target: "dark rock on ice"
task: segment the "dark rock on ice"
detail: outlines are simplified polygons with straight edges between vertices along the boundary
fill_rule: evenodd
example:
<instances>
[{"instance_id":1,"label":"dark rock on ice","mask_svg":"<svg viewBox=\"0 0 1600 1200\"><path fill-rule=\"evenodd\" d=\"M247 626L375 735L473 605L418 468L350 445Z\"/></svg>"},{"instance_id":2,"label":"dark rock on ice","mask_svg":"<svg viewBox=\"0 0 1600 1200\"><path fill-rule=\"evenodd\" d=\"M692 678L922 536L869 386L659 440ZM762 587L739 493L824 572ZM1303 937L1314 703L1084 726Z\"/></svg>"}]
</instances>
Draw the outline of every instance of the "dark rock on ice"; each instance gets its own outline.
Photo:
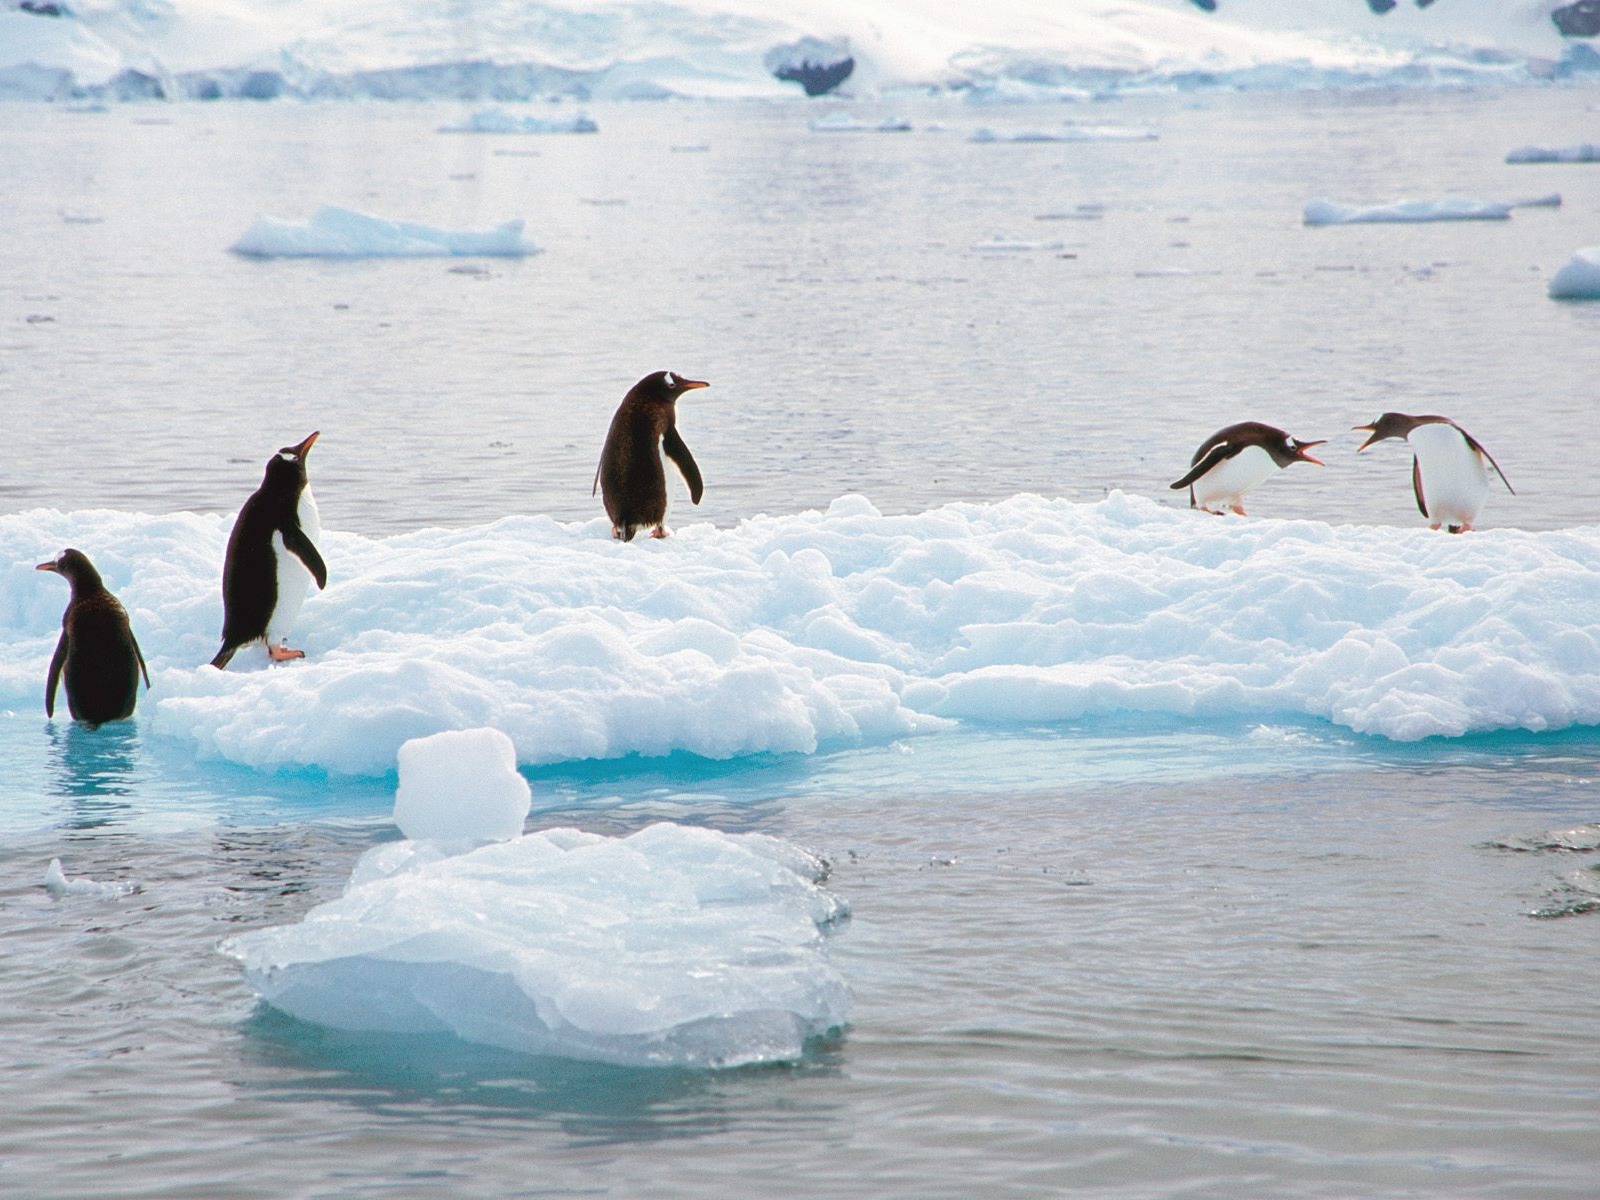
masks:
<instances>
[{"instance_id":1,"label":"dark rock on ice","mask_svg":"<svg viewBox=\"0 0 1600 1200\"><path fill-rule=\"evenodd\" d=\"M1217 8L1217 0L1193 0L1193 3L1198 7L1207 12L1215 12Z\"/></svg>"},{"instance_id":2,"label":"dark rock on ice","mask_svg":"<svg viewBox=\"0 0 1600 1200\"><path fill-rule=\"evenodd\" d=\"M1563 37L1593 37L1600 33L1600 0L1578 0L1576 2L1554 10L1550 15Z\"/></svg>"},{"instance_id":3,"label":"dark rock on ice","mask_svg":"<svg viewBox=\"0 0 1600 1200\"><path fill-rule=\"evenodd\" d=\"M1397 4L1397 0L1367 0L1368 6L1374 14L1381 15L1386 13L1395 8Z\"/></svg>"},{"instance_id":4,"label":"dark rock on ice","mask_svg":"<svg viewBox=\"0 0 1600 1200\"><path fill-rule=\"evenodd\" d=\"M16 6L16 10L38 16L59 18L70 15L64 6L54 3L49 0L21 0Z\"/></svg>"},{"instance_id":5,"label":"dark rock on ice","mask_svg":"<svg viewBox=\"0 0 1600 1200\"><path fill-rule=\"evenodd\" d=\"M824 95L834 90L852 74L856 63L845 41L827 41L807 37L793 43L773 47L763 58L763 65L780 81L800 83L808 96Z\"/></svg>"}]
</instances>

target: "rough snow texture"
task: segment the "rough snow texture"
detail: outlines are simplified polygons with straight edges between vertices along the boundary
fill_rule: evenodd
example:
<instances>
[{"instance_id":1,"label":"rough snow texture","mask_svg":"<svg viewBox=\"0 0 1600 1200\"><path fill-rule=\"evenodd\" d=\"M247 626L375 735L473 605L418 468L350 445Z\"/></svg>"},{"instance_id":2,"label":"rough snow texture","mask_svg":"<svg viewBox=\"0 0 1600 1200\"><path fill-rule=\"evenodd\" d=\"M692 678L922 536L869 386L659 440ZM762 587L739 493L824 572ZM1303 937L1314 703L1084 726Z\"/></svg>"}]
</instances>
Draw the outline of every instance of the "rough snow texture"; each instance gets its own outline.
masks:
<instances>
[{"instance_id":1,"label":"rough snow texture","mask_svg":"<svg viewBox=\"0 0 1600 1200\"><path fill-rule=\"evenodd\" d=\"M1321 199L1311 200L1304 208L1303 223L1310 226L1322 226L1363 223L1406 223L1477 220L1504 220L1510 217L1513 204L1458 197L1446 197L1438 200L1406 200L1384 205L1365 207L1348 206Z\"/></svg>"},{"instance_id":2,"label":"rough snow texture","mask_svg":"<svg viewBox=\"0 0 1600 1200\"><path fill-rule=\"evenodd\" d=\"M844 1025L850 1008L847 986L826 959L824 930L845 913L844 904L817 885L824 866L802 850L769 837L657 824L620 839L557 828L451 856L428 843L405 842L377 847L359 862L344 896L314 908L299 924L255 931L229 940L221 950L242 963L248 984L269 1004L303 1020L338 1028L408 1034L443 1032L521 1052L650 1067L721 1067L798 1059L807 1039Z\"/></svg>"},{"instance_id":3,"label":"rough snow texture","mask_svg":"<svg viewBox=\"0 0 1600 1200\"><path fill-rule=\"evenodd\" d=\"M882 0L866 5L829 0L485 0L466 7L448 0L291 0L247 6L232 0L73 0L58 19L0 10L0 97L60 99L89 94L111 98L322 97L520 99L551 95L612 99L782 95L794 90L774 77L768 63L798 45L846 46L855 64L848 86L860 91L927 86L1021 98L1106 93L1145 87L1302 87L1527 82L1595 68L1600 62L1586 44L1566 44L1550 17L1561 0L1460 0L1421 8L1407 3L1380 17L1355 0L1232 0L1207 13L1188 0L989 0Z\"/></svg>"},{"instance_id":4,"label":"rough snow texture","mask_svg":"<svg viewBox=\"0 0 1600 1200\"><path fill-rule=\"evenodd\" d=\"M406 740L447 730L494 727L511 737L522 765L685 751L713 758L816 750L935 731L954 719L1011 725L1138 711L1223 720L1300 714L1391 739L1600 724L1600 526L1546 533L1494 528L1455 538L1428 531L1266 520L1223 520L1116 493L1092 506L1025 495L989 505L949 505L920 515L882 516L862 497L838 499L827 511L749 520L732 529L687 524L666 541L615 543L604 518L573 524L516 516L485 526L371 538L338 532L331 497L322 498L330 587L308 598L295 635L309 658L268 668L263 651L220 673L207 667L222 620L219 581L230 516L32 511L0 517L0 678L0 708L42 713L42 685L59 630L60 594L30 565L64 544L85 549L128 609L154 682L137 718L143 732L191 742L199 755L266 769L312 766L342 773L385 774Z\"/></svg>"},{"instance_id":5,"label":"rough snow texture","mask_svg":"<svg viewBox=\"0 0 1600 1200\"><path fill-rule=\"evenodd\" d=\"M382 218L342 207L324 205L306 222L298 223L267 217L258 218L230 249L241 256L264 258L336 258L477 256L518 257L539 253L538 247L524 239L522 220L511 221L487 230L454 230Z\"/></svg>"},{"instance_id":6,"label":"rough snow texture","mask_svg":"<svg viewBox=\"0 0 1600 1200\"><path fill-rule=\"evenodd\" d=\"M1556 273L1549 284L1548 295L1555 299L1600 299L1600 246L1581 249L1564 265Z\"/></svg>"},{"instance_id":7,"label":"rough snow texture","mask_svg":"<svg viewBox=\"0 0 1600 1200\"><path fill-rule=\"evenodd\" d=\"M517 771L515 746L507 736L492 728L444 732L404 743L398 750L399 779L393 819L407 838L462 842L503 841L520 835L531 805L530 787Z\"/></svg>"}]
</instances>

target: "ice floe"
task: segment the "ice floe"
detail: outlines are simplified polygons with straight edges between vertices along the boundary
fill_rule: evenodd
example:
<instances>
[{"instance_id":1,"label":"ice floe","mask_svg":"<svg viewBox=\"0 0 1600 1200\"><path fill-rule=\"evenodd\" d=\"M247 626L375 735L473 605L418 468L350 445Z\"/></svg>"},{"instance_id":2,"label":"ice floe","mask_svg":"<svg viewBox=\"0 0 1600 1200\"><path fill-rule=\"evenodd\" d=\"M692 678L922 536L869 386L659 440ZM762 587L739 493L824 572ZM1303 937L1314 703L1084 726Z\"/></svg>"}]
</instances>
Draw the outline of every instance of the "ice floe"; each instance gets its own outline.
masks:
<instances>
[{"instance_id":1,"label":"ice floe","mask_svg":"<svg viewBox=\"0 0 1600 1200\"><path fill-rule=\"evenodd\" d=\"M809 127L813 132L836 133L880 132L909 132L914 127L907 119L892 116L876 120L860 120L846 112L840 111L810 120Z\"/></svg>"},{"instance_id":2,"label":"ice floe","mask_svg":"<svg viewBox=\"0 0 1600 1200\"><path fill-rule=\"evenodd\" d=\"M1307 202L1303 215L1303 224L1310 226L1324 226L1363 223L1399 223L1484 220L1504 220L1510 217L1514 205L1510 203L1458 197L1445 197L1437 200L1404 200L1389 204L1367 207L1345 205L1319 198Z\"/></svg>"},{"instance_id":3,"label":"ice floe","mask_svg":"<svg viewBox=\"0 0 1600 1200\"><path fill-rule=\"evenodd\" d=\"M1548 287L1549 297L1556 299L1600 299L1600 246L1581 249L1555 273Z\"/></svg>"},{"instance_id":4,"label":"ice floe","mask_svg":"<svg viewBox=\"0 0 1600 1200\"><path fill-rule=\"evenodd\" d=\"M475 112L460 122L447 123L436 127L440 133L522 134L582 134L599 132L599 125L585 113L557 116L546 116L534 114L514 114L501 109L487 109Z\"/></svg>"},{"instance_id":5,"label":"ice floe","mask_svg":"<svg viewBox=\"0 0 1600 1200\"><path fill-rule=\"evenodd\" d=\"M522 220L513 220L487 230L457 230L404 221L391 220L339 206L324 205L307 222L295 222L260 216L229 249L242 256L261 258L332 258L476 256L521 257L539 253L539 248L524 237Z\"/></svg>"},{"instance_id":6,"label":"ice floe","mask_svg":"<svg viewBox=\"0 0 1600 1200\"><path fill-rule=\"evenodd\" d=\"M848 908L820 885L826 865L799 848L760 833L739 835L662 823L619 838L557 828L465 849L458 841L410 840L379 845L359 860L342 897L316 906L299 923L249 932L226 941L220 949L241 963L248 985L269 1004L302 1020L338 1028L404 1035L442 1032L518 1052L647 1067L713 1068L799 1059L809 1039L845 1025L850 1005L849 989L826 957L826 935ZM402 783L421 766L461 772L460 778L413 781L409 822L457 837L478 827L460 819L461 804L482 777L497 791L505 763L488 730L473 730L475 741L407 743L401 750Z\"/></svg>"},{"instance_id":7,"label":"ice floe","mask_svg":"<svg viewBox=\"0 0 1600 1200\"><path fill-rule=\"evenodd\" d=\"M981 127L973 131L968 140L977 143L1009 143L1013 144L1050 143L1134 142L1158 140L1159 133L1148 128L1101 125L1090 126L1070 125L1059 129L1047 130L1034 129L1004 130Z\"/></svg>"},{"instance_id":8,"label":"ice floe","mask_svg":"<svg viewBox=\"0 0 1600 1200\"><path fill-rule=\"evenodd\" d=\"M54 898L75 897L106 900L119 898L136 893L139 889L137 884L118 881L98 881L81 877L70 878L65 874L60 858L53 858L47 869L43 884L47 892Z\"/></svg>"},{"instance_id":9,"label":"ice floe","mask_svg":"<svg viewBox=\"0 0 1600 1200\"><path fill-rule=\"evenodd\" d=\"M1583 143L1574 146L1562 147L1549 147L1532 145L1513 149L1505 157L1505 163L1512 164L1587 163L1600 162L1600 143Z\"/></svg>"}]
</instances>

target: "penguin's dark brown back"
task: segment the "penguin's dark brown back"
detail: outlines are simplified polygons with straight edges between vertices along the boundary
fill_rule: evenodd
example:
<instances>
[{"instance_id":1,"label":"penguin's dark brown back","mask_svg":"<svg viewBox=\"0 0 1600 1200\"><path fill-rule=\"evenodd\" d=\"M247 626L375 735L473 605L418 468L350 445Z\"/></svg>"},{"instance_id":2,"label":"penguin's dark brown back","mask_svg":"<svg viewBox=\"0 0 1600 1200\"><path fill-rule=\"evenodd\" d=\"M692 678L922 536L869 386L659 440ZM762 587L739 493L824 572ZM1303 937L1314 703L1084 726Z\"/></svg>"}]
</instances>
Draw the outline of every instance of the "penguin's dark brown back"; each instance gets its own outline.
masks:
<instances>
[{"instance_id":1,"label":"penguin's dark brown back","mask_svg":"<svg viewBox=\"0 0 1600 1200\"><path fill-rule=\"evenodd\" d=\"M662 451L676 463L689 486L692 502L698 504L704 490L697 464L676 429L676 401L683 392L709 386L703 382L689 379L663 370L644 377L629 390L612 418L596 472L595 487L600 493L615 536L628 542L640 528L652 527L662 535L668 501Z\"/></svg>"},{"instance_id":2,"label":"penguin's dark brown back","mask_svg":"<svg viewBox=\"0 0 1600 1200\"><path fill-rule=\"evenodd\" d=\"M72 548L37 568L62 574L72 586L72 596L63 615L61 636L51 664L46 686L46 714L53 716L57 687L64 683L69 712L74 719L95 725L130 717L136 706L140 677L149 687L148 674L124 607L107 588L86 555Z\"/></svg>"}]
</instances>

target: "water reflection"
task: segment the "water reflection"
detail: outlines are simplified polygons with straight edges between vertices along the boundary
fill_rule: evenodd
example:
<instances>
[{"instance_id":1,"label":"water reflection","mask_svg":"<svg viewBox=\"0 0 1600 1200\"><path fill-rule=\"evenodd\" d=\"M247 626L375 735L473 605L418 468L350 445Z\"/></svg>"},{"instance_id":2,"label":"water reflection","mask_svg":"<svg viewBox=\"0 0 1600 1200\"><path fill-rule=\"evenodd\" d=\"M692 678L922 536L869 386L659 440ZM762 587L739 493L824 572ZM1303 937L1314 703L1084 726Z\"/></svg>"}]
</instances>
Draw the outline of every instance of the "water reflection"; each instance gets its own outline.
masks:
<instances>
[{"instance_id":1,"label":"water reflection","mask_svg":"<svg viewBox=\"0 0 1600 1200\"><path fill-rule=\"evenodd\" d=\"M801 1063L788 1066L759 1066L722 1071L632 1068L525 1055L466 1042L449 1035L394 1035L336 1030L301 1022L262 1004L244 1024L246 1061L265 1070L265 1077L244 1085L265 1098L290 1102L338 1101L383 1117L423 1123L474 1125L504 1117L547 1125L577 1144L595 1146L711 1136L756 1121L768 1104L781 1107L786 1127L805 1115L785 1083L841 1073L843 1037L814 1039ZM819 1122L830 1120L831 1106L819 1104L812 1116Z\"/></svg>"},{"instance_id":2,"label":"water reflection","mask_svg":"<svg viewBox=\"0 0 1600 1200\"><path fill-rule=\"evenodd\" d=\"M125 820L133 805L122 798L133 796L140 759L140 742L136 724L125 721L92 727L76 722L48 725L50 747L49 764L51 792L71 802L71 818L68 827L95 828Z\"/></svg>"}]
</instances>

